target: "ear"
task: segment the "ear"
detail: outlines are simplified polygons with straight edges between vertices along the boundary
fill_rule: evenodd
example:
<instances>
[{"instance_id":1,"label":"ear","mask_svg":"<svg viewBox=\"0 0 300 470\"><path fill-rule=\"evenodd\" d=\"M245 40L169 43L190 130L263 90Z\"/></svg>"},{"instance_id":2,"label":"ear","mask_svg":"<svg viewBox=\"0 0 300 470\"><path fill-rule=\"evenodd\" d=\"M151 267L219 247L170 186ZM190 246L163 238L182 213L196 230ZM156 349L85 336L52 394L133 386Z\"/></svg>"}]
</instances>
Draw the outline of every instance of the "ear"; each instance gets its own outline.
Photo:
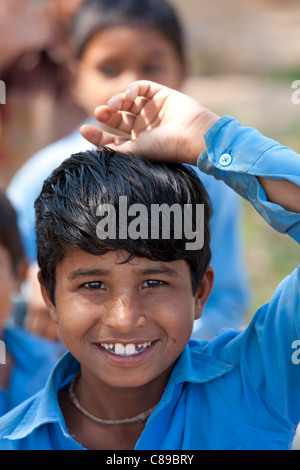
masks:
<instances>
[{"instance_id":1,"label":"ear","mask_svg":"<svg viewBox=\"0 0 300 470\"><path fill-rule=\"evenodd\" d=\"M209 265L204 275L199 284L197 292L195 298L195 320L201 317L204 308L211 293L213 287L214 281L214 271L213 266Z\"/></svg>"},{"instance_id":2,"label":"ear","mask_svg":"<svg viewBox=\"0 0 300 470\"><path fill-rule=\"evenodd\" d=\"M39 283L40 283L41 293L50 315L52 320L56 323L58 323L56 308L51 299L49 291L45 285L42 278L40 271L39 271L37 275Z\"/></svg>"}]
</instances>

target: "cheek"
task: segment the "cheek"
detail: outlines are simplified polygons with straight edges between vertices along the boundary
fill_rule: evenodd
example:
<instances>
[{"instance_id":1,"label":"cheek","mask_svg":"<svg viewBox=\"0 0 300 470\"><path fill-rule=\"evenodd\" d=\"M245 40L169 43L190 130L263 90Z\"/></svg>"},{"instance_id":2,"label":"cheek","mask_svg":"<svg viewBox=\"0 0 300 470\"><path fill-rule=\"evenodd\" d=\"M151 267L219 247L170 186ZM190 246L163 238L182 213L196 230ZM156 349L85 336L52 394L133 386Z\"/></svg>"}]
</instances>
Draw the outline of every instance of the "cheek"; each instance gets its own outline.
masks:
<instances>
[{"instance_id":1,"label":"cheek","mask_svg":"<svg viewBox=\"0 0 300 470\"><path fill-rule=\"evenodd\" d=\"M165 68L164 72L162 72L154 77L153 76L153 81L155 81L162 84L163 85L177 90L181 88L183 81L183 73L182 71L177 64L170 64Z\"/></svg>"},{"instance_id":2,"label":"cheek","mask_svg":"<svg viewBox=\"0 0 300 470\"><path fill-rule=\"evenodd\" d=\"M94 110L96 106L107 103L111 96L117 93L124 91L117 78L113 79L107 79L98 73L94 72L89 74L88 76L81 80L79 87L79 95L80 101L83 107L87 110L90 115L93 115Z\"/></svg>"},{"instance_id":3,"label":"cheek","mask_svg":"<svg viewBox=\"0 0 300 470\"><path fill-rule=\"evenodd\" d=\"M168 311L164 316L164 328L168 333L168 338L171 344L176 347L183 348L190 338L193 328L195 316L195 310L194 305L190 302L173 302Z\"/></svg>"},{"instance_id":4,"label":"cheek","mask_svg":"<svg viewBox=\"0 0 300 470\"><path fill-rule=\"evenodd\" d=\"M68 348L72 345L82 343L93 322L92 316L90 314L88 309L83 307L80 303L66 297L64 301L56 302L56 316L61 337L63 341Z\"/></svg>"}]
</instances>

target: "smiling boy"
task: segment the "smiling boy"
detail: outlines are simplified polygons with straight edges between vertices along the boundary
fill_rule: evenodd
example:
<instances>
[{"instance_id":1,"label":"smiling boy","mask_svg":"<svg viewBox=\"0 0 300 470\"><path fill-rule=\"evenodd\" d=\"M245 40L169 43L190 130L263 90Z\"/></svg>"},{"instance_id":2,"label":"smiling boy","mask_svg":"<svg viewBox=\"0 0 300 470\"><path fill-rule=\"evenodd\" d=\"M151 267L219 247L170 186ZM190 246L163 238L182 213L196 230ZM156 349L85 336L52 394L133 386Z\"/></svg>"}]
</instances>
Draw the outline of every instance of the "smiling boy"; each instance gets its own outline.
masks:
<instances>
[{"instance_id":1,"label":"smiling boy","mask_svg":"<svg viewBox=\"0 0 300 470\"><path fill-rule=\"evenodd\" d=\"M194 320L202 314L213 284L213 270L210 265L209 229L210 203L200 181L188 168L177 163L197 163L205 171L225 181L250 201L274 228L300 241L300 159L298 154L227 116L220 118L189 97L157 84L145 81L133 83L127 92L116 96L96 112L100 120L128 134L122 145L114 134L87 127L82 128L83 135L95 144L112 146L115 150L100 150L74 155L63 163L47 180L36 203L38 258L42 291L52 316L58 322L61 335L69 350L52 372L44 390L0 420L0 449L139 449L290 449L300 418L299 388L300 384L300 369L291 359L293 342L300 337L299 316L300 306L299 267L279 285L270 302L260 308L245 331L230 330L219 333L211 342L189 340ZM204 204L204 244L201 250L185 250L185 239L175 239L172 231L170 239L117 238L101 240L96 235L98 203L114 203L121 194L127 194L129 204L180 203ZM121 149L128 152L136 152L156 162L120 153Z\"/></svg>"}]
</instances>

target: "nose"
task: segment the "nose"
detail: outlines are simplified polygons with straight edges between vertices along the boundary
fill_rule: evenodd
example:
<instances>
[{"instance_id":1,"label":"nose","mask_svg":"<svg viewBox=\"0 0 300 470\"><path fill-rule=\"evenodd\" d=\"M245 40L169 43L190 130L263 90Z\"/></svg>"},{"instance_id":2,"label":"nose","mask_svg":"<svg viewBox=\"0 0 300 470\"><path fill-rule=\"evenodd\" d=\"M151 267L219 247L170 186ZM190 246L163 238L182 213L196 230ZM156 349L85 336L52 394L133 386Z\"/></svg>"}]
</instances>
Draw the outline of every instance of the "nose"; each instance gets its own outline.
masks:
<instances>
[{"instance_id":1,"label":"nose","mask_svg":"<svg viewBox=\"0 0 300 470\"><path fill-rule=\"evenodd\" d=\"M140 80L143 78L141 72L136 68L131 68L123 71L122 78L123 87L125 87L126 88L130 83L135 81Z\"/></svg>"},{"instance_id":2,"label":"nose","mask_svg":"<svg viewBox=\"0 0 300 470\"><path fill-rule=\"evenodd\" d=\"M114 301L109 303L106 307L106 312L102 318L102 321L105 326L118 331L124 334L128 334L135 329L144 326L146 323L146 316L142 313L141 308L138 303L133 302L130 297L125 295L118 298Z\"/></svg>"}]
</instances>

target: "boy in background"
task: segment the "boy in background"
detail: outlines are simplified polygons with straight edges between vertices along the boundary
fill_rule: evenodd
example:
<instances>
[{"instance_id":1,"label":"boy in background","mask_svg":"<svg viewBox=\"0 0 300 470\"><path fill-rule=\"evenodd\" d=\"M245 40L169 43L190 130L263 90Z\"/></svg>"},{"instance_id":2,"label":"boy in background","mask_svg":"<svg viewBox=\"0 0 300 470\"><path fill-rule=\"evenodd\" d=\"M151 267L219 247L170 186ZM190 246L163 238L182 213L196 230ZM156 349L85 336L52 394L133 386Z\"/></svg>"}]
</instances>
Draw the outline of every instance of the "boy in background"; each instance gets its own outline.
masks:
<instances>
[{"instance_id":1,"label":"boy in background","mask_svg":"<svg viewBox=\"0 0 300 470\"><path fill-rule=\"evenodd\" d=\"M140 79L148 79L175 89L181 89L187 74L187 69L182 28L172 7L163 0L114 0L87 0L75 18L71 34L76 62L74 66L74 92L78 101L91 117L96 106L107 101L112 95L121 91L132 81ZM203 317L195 323L194 337L211 338L221 327L243 327L246 322L246 310L248 303L248 285L242 250L240 227L240 204L234 193L221 182L217 181L209 175L201 174L201 178L212 200L214 214L211 221L213 264L215 271L215 280L214 289L206 307ZM70 154L90 148L90 144L83 139L78 128L72 134L37 153L17 174L8 188L8 194L16 209L26 251L32 264L30 272L34 292L29 303L30 312L27 316L26 323L28 328L37 332L44 333L39 328L39 322L44 325L45 312L36 279L37 269L35 262L36 256L34 221L34 201L40 192L43 180Z\"/></svg>"},{"instance_id":2,"label":"boy in background","mask_svg":"<svg viewBox=\"0 0 300 470\"><path fill-rule=\"evenodd\" d=\"M20 291L21 286L25 279L28 266L17 224L16 215L10 202L4 194L0 191L0 333L1 345L4 349L4 363L0 363L0 412L1 416L20 403L38 391L44 386L49 373L63 351L61 345L34 335L15 325L12 320L14 304L12 299L14 294Z\"/></svg>"}]
</instances>

